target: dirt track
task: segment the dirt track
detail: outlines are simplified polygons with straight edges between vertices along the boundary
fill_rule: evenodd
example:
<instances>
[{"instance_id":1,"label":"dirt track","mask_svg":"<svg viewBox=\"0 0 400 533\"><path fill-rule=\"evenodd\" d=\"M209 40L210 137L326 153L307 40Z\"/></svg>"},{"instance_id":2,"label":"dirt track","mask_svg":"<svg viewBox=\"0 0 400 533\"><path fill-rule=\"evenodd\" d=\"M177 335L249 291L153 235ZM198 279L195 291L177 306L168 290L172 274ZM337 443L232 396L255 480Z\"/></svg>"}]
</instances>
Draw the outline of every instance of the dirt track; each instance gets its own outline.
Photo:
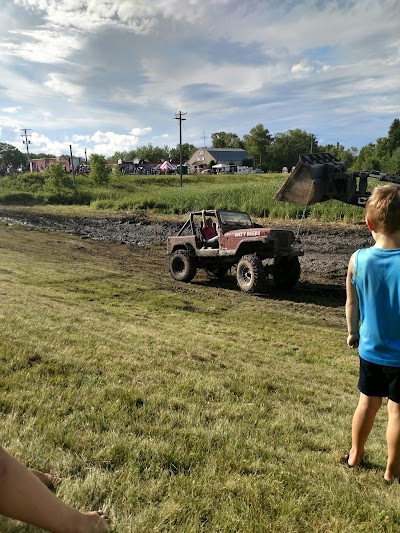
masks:
<instances>
[{"instance_id":1,"label":"dirt track","mask_svg":"<svg viewBox=\"0 0 400 533\"><path fill-rule=\"evenodd\" d=\"M370 246L373 242L368 230L364 225L352 226L341 224L314 224L304 221L299 226L299 222L276 223L267 221L271 227L291 228L301 238L304 256L300 258L302 273L299 285L293 297L298 301L303 300L314 301L325 300L326 305L340 305L344 300L344 286L348 261L353 251L359 248ZM84 239L111 241L136 247L135 255L138 255L140 247L146 247L155 242L165 242L167 237L177 232L181 224L176 222L153 220L141 215L135 215L89 218L68 217L38 214L30 211L4 210L0 209L0 220L8 224L23 223L29 228L77 235ZM165 255L165 248L160 246L147 249L144 255L154 254L156 262L160 260L160 256ZM169 276L167 270L164 275Z\"/></svg>"}]
</instances>

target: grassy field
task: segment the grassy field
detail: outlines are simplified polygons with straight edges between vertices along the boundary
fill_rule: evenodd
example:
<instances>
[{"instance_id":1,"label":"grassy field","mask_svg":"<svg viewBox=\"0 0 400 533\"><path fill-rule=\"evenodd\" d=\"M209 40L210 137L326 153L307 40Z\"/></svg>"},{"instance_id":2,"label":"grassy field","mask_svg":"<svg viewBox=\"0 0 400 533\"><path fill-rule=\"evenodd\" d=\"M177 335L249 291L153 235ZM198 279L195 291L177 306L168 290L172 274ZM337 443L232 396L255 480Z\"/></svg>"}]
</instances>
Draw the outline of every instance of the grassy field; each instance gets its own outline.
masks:
<instances>
[{"instance_id":1,"label":"grassy field","mask_svg":"<svg viewBox=\"0 0 400 533\"><path fill-rule=\"evenodd\" d=\"M115 175L108 186L100 187L93 184L88 177L77 176L77 196L73 196L72 191L50 192L43 183L43 173L25 174L15 177L0 177L0 205L57 205L80 206L85 209L117 212L131 210L164 214L182 214L192 210L199 210L217 207L245 211L255 217L287 219L298 219L304 216L312 220L321 220L326 222L342 220L353 223L363 220L363 209L335 201L331 201L309 206L305 209L300 206L274 200L274 196L288 176L280 174L245 175L220 174L216 175L194 175L184 176L183 186L179 187L179 176L147 176Z\"/></svg>"},{"instance_id":2,"label":"grassy field","mask_svg":"<svg viewBox=\"0 0 400 533\"><path fill-rule=\"evenodd\" d=\"M165 251L163 247L134 248L2 225L0 229L0 361L0 443L30 467L58 473L63 480L56 494L81 510L103 508L112 516L115 533L176 532L400 532L399 486L385 486L382 479L385 462L385 411L380 412L369 446L368 468L347 470L340 465L340 457L349 450L351 416L357 400L357 357L345 347L344 298L332 299L331 305L294 301L289 297L250 297L232 287L221 288L199 277L190 285L175 283L167 273ZM31 533L38 530L0 518L0 533Z\"/></svg>"}]
</instances>

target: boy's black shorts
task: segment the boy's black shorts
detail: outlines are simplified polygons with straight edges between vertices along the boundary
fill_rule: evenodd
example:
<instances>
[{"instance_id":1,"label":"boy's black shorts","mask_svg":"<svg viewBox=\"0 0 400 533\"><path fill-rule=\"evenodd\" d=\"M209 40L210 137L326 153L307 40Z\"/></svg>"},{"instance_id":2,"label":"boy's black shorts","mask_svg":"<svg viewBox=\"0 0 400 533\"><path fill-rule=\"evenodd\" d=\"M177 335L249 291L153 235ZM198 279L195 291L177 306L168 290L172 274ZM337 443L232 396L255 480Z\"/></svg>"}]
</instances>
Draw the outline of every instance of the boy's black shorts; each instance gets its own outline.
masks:
<instances>
[{"instance_id":1,"label":"boy's black shorts","mask_svg":"<svg viewBox=\"0 0 400 533\"><path fill-rule=\"evenodd\" d=\"M395 403L400 403L400 367L386 366L376 364L365 360L360 357L360 363L358 387L359 391L367 396L383 397L387 397Z\"/></svg>"}]
</instances>

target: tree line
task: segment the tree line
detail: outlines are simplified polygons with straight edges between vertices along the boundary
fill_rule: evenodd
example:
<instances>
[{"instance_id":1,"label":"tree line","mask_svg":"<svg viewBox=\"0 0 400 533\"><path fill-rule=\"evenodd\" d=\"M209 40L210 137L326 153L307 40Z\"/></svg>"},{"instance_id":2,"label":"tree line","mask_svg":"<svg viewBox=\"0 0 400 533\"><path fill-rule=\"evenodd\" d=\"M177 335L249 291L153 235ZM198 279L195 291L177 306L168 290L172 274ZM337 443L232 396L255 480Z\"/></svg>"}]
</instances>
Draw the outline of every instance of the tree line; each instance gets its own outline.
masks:
<instances>
[{"instance_id":1,"label":"tree line","mask_svg":"<svg viewBox=\"0 0 400 533\"><path fill-rule=\"evenodd\" d=\"M378 138L375 143L370 143L359 150L355 147L345 148L341 143L320 145L315 135L299 128L271 135L268 129L261 124L255 126L241 138L234 132L215 132L211 134L212 148L243 148L253 157L253 166L261 169L266 172L271 171L279 171L284 167L288 167L289 171L298 162L299 154L314 152L328 152L338 159L345 162L349 169L362 170L375 170L392 173L400 173L400 120L396 117L390 126L386 137ZM168 160L173 161L179 161L179 145L175 148L165 147L155 147L150 144L128 152L117 152L108 160L115 161L120 158L128 161L137 158L152 161ZM193 144L182 144L182 153L183 161L187 161L197 148Z\"/></svg>"},{"instance_id":2,"label":"tree line","mask_svg":"<svg viewBox=\"0 0 400 533\"><path fill-rule=\"evenodd\" d=\"M291 169L298 161L299 154L314 152L328 152L338 159L344 161L349 169L362 170L375 170L392 173L400 173L400 120L395 118L389 128L387 136L378 138L375 143L370 143L359 150L355 147L347 148L340 144L319 145L317 138L314 134L298 128L273 135L261 123L255 126L241 138L236 134L231 132L215 132L211 134L212 148L241 148L246 150L252 157L253 166L261 169L266 172L271 171L279 171L284 167ZM173 148L166 145L161 147L150 144L128 151L120 151L105 159L108 163L120 160L131 161L135 159L157 162L167 160L176 162L180 161L180 145ZM10 164L15 168L27 164L27 157L13 146L0 143L0 168ZM197 148L192 144L185 142L182 146L182 161L188 161ZM52 154L31 154L31 158L54 157Z\"/></svg>"}]
</instances>

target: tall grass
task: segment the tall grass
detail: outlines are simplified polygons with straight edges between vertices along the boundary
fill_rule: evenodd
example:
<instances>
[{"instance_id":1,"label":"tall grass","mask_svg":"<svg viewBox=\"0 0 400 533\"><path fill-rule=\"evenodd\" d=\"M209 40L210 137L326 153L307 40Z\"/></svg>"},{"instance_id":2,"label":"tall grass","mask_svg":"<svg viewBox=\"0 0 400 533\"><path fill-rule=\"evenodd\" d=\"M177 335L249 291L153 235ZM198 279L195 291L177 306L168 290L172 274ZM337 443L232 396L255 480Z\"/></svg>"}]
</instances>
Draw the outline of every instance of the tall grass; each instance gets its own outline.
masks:
<instances>
[{"instance_id":1,"label":"tall grass","mask_svg":"<svg viewBox=\"0 0 400 533\"><path fill-rule=\"evenodd\" d=\"M77 192L61 193L57 194L43 190L33 178L12 182L10 178L0 179L0 204L79 204L89 207L93 210L123 211L132 210L143 210L169 214L182 214L189 211L215 207L219 208L246 211L253 216L266 218L297 219L303 216L316 220L358 222L363 220L363 210L335 201L326 202L305 208L284 202L275 201L274 196L281 186L285 178L281 175L204 175L184 176L183 186L180 187L179 176L126 176L114 175L109 186L99 187L92 183L88 177L77 176ZM39 173L38 180L43 179Z\"/></svg>"}]
</instances>

